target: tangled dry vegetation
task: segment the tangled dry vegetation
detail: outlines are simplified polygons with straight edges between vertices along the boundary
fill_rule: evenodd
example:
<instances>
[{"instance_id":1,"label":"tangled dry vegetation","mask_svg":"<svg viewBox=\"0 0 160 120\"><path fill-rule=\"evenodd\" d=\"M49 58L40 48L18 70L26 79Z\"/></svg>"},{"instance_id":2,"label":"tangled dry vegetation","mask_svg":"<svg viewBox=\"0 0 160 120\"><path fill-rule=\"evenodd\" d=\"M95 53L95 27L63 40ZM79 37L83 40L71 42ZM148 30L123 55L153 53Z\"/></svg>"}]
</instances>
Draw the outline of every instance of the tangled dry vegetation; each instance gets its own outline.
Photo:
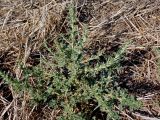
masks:
<instances>
[{"instance_id":1,"label":"tangled dry vegetation","mask_svg":"<svg viewBox=\"0 0 160 120\"><path fill-rule=\"evenodd\" d=\"M131 39L132 43L129 45L125 54L124 59L121 63L121 69L118 73L118 84L120 87L128 90L130 94L134 95L138 100L143 102L143 106L138 110L131 112L128 110L120 111L121 119L128 120L138 119L156 120L160 119L160 73L159 69L160 65L159 55L160 45L160 0L77 0L73 1L65 0L0 0L0 71L7 73L12 77L19 79L22 77L22 71L18 64L18 63L22 63L27 67L37 66L40 62L40 55L44 56L48 55L43 46L44 40L49 48L60 34L64 34L68 32L67 12L66 7L69 3L74 2L74 6L76 9L76 14L78 19L77 24L80 33L84 32L82 29L86 24L88 27L88 41L86 45L88 55L103 50L106 54L111 55L119 49L119 47ZM62 110L53 110L49 107L44 105L36 106L30 106L28 102L29 96L24 93L23 98L13 90L12 86L5 84L3 78L0 78L0 119L19 120L17 119L36 120L42 119L51 120L49 119L55 120ZM97 111L93 113L96 114L96 118L101 120L106 119L102 112ZM49 55L47 59L51 59Z\"/></svg>"}]
</instances>

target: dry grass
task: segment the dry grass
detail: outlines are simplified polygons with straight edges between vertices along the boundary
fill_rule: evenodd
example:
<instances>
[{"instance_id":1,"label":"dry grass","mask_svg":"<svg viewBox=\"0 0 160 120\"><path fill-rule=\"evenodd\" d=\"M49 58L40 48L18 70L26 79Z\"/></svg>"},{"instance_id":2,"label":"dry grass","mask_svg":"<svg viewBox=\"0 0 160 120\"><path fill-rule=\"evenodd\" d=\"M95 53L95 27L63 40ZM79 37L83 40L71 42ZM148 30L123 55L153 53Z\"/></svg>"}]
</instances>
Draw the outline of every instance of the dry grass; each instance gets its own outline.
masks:
<instances>
[{"instance_id":1,"label":"dry grass","mask_svg":"<svg viewBox=\"0 0 160 120\"><path fill-rule=\"evenodd\" d=\"M77 15L78 15L80 28L85 22L89 27L89 38L88 51L93 51L95 52L104 49L109 54L117 50L120 45L129 40L133 40L133 44L128 48L128 52L126 56L126 60L123 64L124 70L119 72L122 87L125 87L131 91L131 93L139 97L145 104L144 108L136 113L134 113L130 116L136 119L140 118L144 119L144 116L152 118L160 117L160 108L157 104L159 101L160 95L158 95L160 90L159 69L157 62L160 56L154 50L160 47L160 0L80 0L75 2L75 5L78 9ZM42 53L41 48L43 41L56 38L60 33L64 33L67 26L65 23L66 18L65 11L65 7L71 1L55 0L0 0L0 70L8 72L12 76L16 76L18 79L21 75L21 70L18 68L16 63L21 61L27 66L31 66L36 64L36 53ZM27 120L34 120L43 119L52 120L56 119L56 115L62 111L53 111L46 106L35 106L31 109L28 105L28 94L24 95L23 98L19 98L20 95L16 94L11 88L3 84L3 80L0 80L0 118L14 120L22 119ZM127 112L124 112L125 119L129 119L131 118L126 116ZM8 95L12 94L12 96Z\"/></svg>"}]
</instances>

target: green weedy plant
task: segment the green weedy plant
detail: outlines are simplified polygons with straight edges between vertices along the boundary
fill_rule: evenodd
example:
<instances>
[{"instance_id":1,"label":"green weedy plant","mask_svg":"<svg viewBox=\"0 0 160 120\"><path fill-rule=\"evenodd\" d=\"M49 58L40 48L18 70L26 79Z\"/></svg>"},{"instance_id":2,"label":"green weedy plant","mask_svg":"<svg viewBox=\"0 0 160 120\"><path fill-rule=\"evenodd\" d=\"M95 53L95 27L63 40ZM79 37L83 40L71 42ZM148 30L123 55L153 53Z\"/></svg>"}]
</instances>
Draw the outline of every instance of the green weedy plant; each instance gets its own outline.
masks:
<instances>
[{"instance_id":1,"label":"green weedy plant","mask_svg":"<svg viewBox=\"0 0 160 120\"><path fill-rule=\"evenodd\" d=\"M139 108L140 102L136 101L134 97L127 94L127 91L117 87L116 78L116 73L117 69L120 69L120 63L127 47L127 44L121 47L121 49L112 56L105 55L101 50L97 55L93 55L86 60L86 55L84 51L84 47L87 40L87 30L85 27L83 33L81 36L76 25L76 19L75 10L73 6L69 6L69 22L70 28L68 33L55 41L55 52L45 44L46 48L49 52L52 59L48 60L43 57L41 58L43 59L40 65L30 69L22 67L23 72L23 76L22 80L14 80L10 78L6 75L0 71L0 76L9 84L14 88L19 91L23 92L27 92L30 96L32 101L37 104L47 104L54 109L61 109L62 114L57 117L57 119L62 120L80 120L93 119L92 116L87 115L89 111L90 113L98 108L102 111L107 112L107 119L118 119L119 114L116 108L118 107L121 111L126 108L133 110ZM88 110L84 108L79 108L76 104L84 104L89 105L90 99L98 104L94 110ZM104 62L100 61L100 57L105 58ZM32 78L33 83L28 82ZM94 64L90 64L95 60Z\"/></svg>"},{"instance_id":2,"label":"green weedy plant","mask_svg":"<svg viewBox=\"0 0 160 120\"><path fill-rule=\"evenodd\" d=\"M158 73L158 78L160 78L160 59L158 57L156 61L156 62ZM153 49L155 54L158 56L159 56L160 52L160 48L158 47L159 48L155 48Z\"/></svg>"}]
</instances>

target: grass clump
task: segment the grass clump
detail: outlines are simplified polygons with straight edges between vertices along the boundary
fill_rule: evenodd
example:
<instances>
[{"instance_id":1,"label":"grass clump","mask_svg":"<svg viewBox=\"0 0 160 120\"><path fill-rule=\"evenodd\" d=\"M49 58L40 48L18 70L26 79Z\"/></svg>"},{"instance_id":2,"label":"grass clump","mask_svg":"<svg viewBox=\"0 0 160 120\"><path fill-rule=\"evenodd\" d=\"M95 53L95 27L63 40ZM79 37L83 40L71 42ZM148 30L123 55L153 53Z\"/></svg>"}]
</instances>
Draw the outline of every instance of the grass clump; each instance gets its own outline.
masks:
<instances>
[{"instance_id":1,"label":"grass clump","mask_svg":"<svg viewBox=\"0 0 160 120\"><path fill-rule=\"evenodd\" d=\"M52 59L48 60L44 57L40 65L29 69L22 66L22 76L21 80L14 80L10 78L6 75L0 71L0 76L9 84L18 91L28 93L30 96L30 100L34 101L34 104L44 104L49 106L54 109L61 109L61 114L56 118L62 120L77 120L94 119L94 115L91 115L94 110L99 109L102 111L107 113L107 119L118 119L119 114L117 109L122 110L128 108L129 110L133 110L139 107L139 102L137 102L133 96L128 95L127 91L122 89L117 86L116 77L116 72L120 67L120 62L122 59L126 49L127 45L121 47L121 49L112 56L105 55L104 51L100 51L96 54L86 59L85 49L84 47L87 40L87 30L85 27L83 33L81 36L76 23L76 17L74 7L70 5L69 10L69 24L70 26L67 34L54 41L55 43L55 51L54 51L46 45L46 48L50 53ZM87 107L91 103L88 101L93 101L96 103L96 107L91 110ZM102 61L101 58L105 58Z\"/></svg>"}]
</instances>

